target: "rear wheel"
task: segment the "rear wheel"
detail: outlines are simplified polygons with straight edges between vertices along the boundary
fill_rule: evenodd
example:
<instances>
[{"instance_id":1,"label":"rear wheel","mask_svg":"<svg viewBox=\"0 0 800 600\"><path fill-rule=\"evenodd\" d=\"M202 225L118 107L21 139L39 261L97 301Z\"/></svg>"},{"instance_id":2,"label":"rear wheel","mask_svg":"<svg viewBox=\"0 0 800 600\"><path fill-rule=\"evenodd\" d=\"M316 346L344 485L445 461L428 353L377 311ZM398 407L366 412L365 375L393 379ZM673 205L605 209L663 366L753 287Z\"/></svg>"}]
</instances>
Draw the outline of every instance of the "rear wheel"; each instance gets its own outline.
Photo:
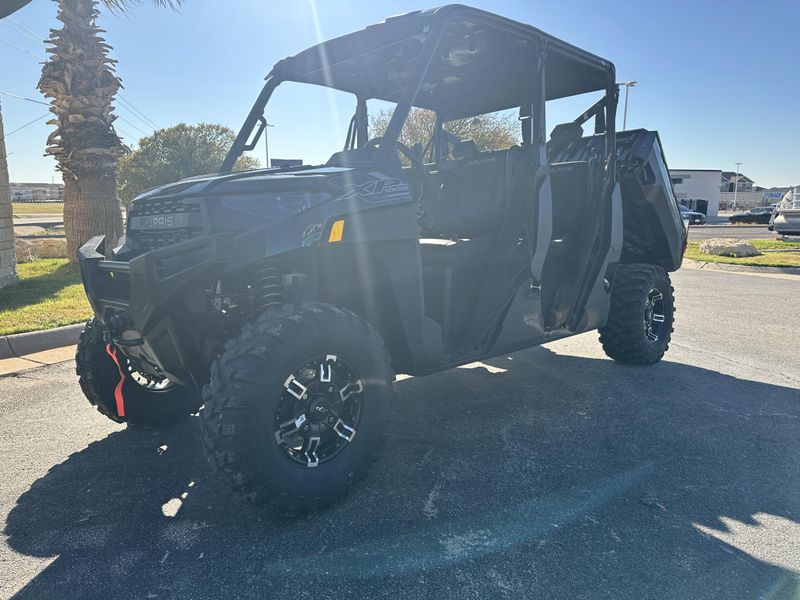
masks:
<instances>
[{"instance_id":1,"label":"rear wheel","mask_svg":"<svg viewBox=\"0 0 800 600\"><path fill-rule=\"evenodd\" d=\"M222 355L213 366L210 382L203 391L204 406L201 412L202 438L212 465L225 475L234 489L252 502L267 503L278 512L301 513L325 507L341 497L365 474L384 435L392 394L393 371L381 338L367 322L350 312L327 304L306 303L270 310L255 321L245 325L240 335L228 342Z\"/></svg>"},{"instance_id":2,"label":"rear wheel","mask_svg":"<svg viewBox=\"0 0 800 600\"><path fill-rule=\"evenodd\" d=\"M606 354L616 361L624 364L651 365L659 361L668 349L673 329L674 311L674 293L669 276L661 266L648 264L627 264L618 266L614 279L609 316L606 325L600 329L600 340Z\"/></svg>"},{"instance_id":3,"label":"rear wheel","mask_svg":"<svg viewBox=\"0 0 800 600\"><path fill-rule=\"evenodd\" d=\"M101 324L94 316L87 323L79 338L76 356L76 370L83 393L99 412L115 422L156 426L172 424L198 411L201 402L199 393L189 388L173 384L166 379L149 376L137 370L126 357L112 348L120 365L109 355ZM121 380L122 384L120 389L124 405L123 415L119 414L116 398L117 388Z\"/></svg>"}]
</instances>

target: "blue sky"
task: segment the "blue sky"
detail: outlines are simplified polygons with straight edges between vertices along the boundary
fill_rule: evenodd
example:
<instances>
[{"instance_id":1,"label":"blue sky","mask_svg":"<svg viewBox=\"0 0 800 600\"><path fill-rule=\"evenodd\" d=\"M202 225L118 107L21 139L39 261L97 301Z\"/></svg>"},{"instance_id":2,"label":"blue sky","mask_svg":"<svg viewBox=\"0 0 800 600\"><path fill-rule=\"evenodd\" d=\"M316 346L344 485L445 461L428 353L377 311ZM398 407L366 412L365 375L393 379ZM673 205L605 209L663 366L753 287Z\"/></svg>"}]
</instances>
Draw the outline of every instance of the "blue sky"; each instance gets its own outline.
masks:
<instances>
[{"instance_id":1,"label":"blue sky","mask_svg":"<svg viewBox=\"0 0 800 600\"><path fill-rule=\"evenodd\" d=\"M713 2L705 0L661 2L622 1L616 2L512 0L491 2L474 0L471 4L533 25L615 62L619 81L638 80L630 95L628 126L659 130L671 168L718 168L731 171L742 160L742 171L764 187L800 184L800 2L794 0ZM161 128L180 122L216 122L238 129L273 62L322 40L358 29L391 15L436 5L417 1L359 0L288 0L280 3L244 0L188 0L178 13L152 7L144 1L124 15L112 15L105 11L101 21L125 87L121 95ZM353 107L350 95L329 94L323 89L293 84L277 91L267 117L276 125L269 130L270 155L319 162L344 143L345 128ZM34 40L58 25L54 1L35 0L0 26L0 90L42 101L35 87L45 46ZM49 129L44 119L12 135L14 129L46 113L48 107L2 95L11 181L48 181L59 178L52 160L42 156ZM126 109L118 107L118 129L129 144L154 128ZM548 115L549 126L575 117L584 102L565 102ZM263 146L253 153L263 160Z\"/></svg>"}]
</instances>

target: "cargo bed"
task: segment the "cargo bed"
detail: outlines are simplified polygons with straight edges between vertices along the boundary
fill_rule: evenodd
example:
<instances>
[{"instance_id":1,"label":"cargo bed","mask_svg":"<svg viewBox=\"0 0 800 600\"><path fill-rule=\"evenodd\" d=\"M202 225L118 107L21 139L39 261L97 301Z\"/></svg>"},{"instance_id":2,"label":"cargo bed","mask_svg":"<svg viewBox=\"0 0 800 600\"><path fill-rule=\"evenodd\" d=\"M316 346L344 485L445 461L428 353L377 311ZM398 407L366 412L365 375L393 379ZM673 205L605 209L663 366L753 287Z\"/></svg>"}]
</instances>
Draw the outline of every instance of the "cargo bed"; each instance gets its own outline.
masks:
<instances>
[{"instance_id":1,"label":"cargo bed","mask_svg":"<svg viewBox=\"0 0 800 600\"><path fill-rule=\"evenodd\" d=\"M623 203L623 221L624 241L621 262L626 263L642 262L658 264L669 271L677 270L681 264L687 238L686 232L672 185L658 132L641 129L623 131L616 134L618 179L620 183ZM551 162L591 161L602 155L605 139L605 135L594 135L581 138L552 158Z\"/></svg>"}]
</instances>

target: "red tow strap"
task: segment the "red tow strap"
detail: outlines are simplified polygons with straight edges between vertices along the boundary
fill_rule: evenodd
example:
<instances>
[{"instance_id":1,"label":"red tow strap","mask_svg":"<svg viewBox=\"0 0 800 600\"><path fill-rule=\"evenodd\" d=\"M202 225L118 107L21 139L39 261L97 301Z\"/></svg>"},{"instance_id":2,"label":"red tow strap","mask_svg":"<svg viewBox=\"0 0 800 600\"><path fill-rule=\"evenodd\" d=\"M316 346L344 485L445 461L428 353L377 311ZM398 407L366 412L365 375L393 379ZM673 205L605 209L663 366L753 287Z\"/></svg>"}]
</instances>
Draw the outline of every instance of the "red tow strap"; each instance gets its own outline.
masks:
<instances>
[{"instance_id":1,"label":"red tow strap","mask_svg":"<svg viewBox=\"0 0 800 600\"><path fill-rule=\"evenodd\" d=\"M125 417L124 401L122 391L125 379L125 373L121 366L116 354L116 347L112 348L111 344L106 344L106 353L109 355L117 366L120 376L120 380L116 385L114 394L115 396L117 413L119 417Z\"/></svg>"}]
</instances>

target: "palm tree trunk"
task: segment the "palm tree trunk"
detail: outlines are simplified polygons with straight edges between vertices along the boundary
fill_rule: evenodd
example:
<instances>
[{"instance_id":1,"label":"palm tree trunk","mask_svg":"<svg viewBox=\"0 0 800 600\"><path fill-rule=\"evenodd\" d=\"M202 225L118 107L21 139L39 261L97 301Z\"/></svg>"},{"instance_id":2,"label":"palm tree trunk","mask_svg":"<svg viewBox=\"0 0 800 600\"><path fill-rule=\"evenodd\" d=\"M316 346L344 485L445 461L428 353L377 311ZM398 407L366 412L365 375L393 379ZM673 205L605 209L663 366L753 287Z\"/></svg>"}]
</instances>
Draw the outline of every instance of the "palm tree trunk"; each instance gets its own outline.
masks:
<instances>
[{"instance_id":1,"label":"palm tree trunk","mask_svg":"<svg viewBox=\"0 0 800 600\"><path fill-rule=\"evenodd\" d=\"M17 283L16 262L14 243L13 221L8 168L7 164L2 115L2 109L0 105L0 288Z\"/></svg>"},{"instance_id":2,"label":"palm tree trunk","mask_svg":"<svg viewBox=\"0 0 800 600\"><path fill-rule=\"evenodd\" d=\"M117 201L116 176L114 171L100 171L77 178L68 173L64 173L64 218L65 236L67 240L67 255L72 261L76 261L78 248L93 236L102 234L106 235L106 248L107 252L116 245L118 239L122 233L122 224L119 205Z\"/></svg>"}]
</instances>

